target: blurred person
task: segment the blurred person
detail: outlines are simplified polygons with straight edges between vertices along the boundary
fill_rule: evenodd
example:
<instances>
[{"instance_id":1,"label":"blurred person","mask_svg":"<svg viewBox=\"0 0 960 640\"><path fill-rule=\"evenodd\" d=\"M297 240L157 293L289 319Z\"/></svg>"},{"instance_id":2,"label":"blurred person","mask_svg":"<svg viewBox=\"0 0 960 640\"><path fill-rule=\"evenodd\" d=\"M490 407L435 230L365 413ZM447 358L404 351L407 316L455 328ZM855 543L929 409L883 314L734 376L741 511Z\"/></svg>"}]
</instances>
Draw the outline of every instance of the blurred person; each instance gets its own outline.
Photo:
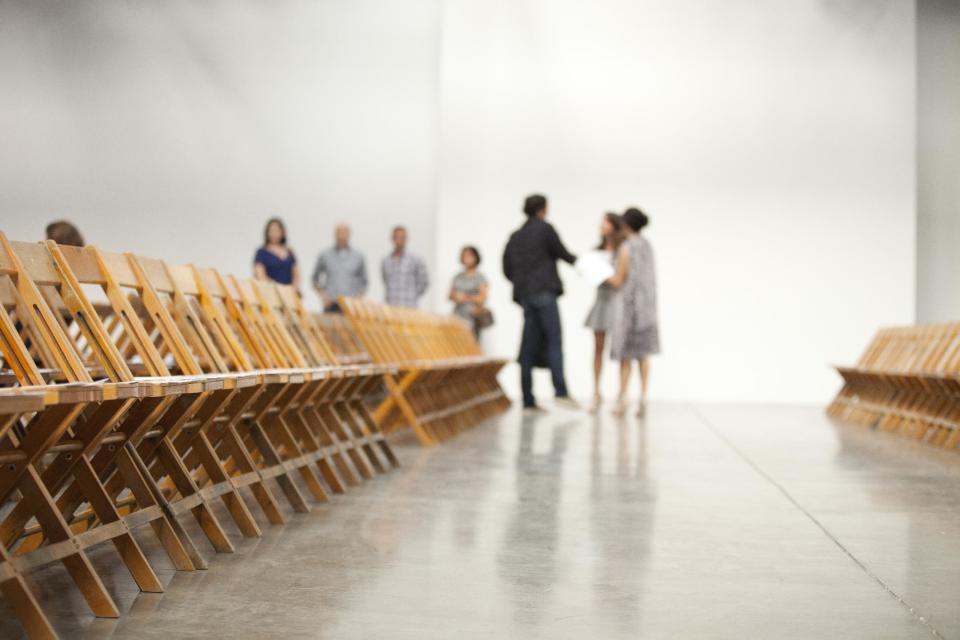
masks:
<instances>
[{"instance_id":1,"label":"blurred person","mask_svg":"<svg viewBox=\"0 0 960 640\"><path fill-rule=\"evenodd\" d=\"M313 285L321 300L325 313L341 313L337 296L354 297L361 297L365 295L368 284L367 270L364 255L350 246L351 231L347 223L339 223L335 228L335 245L321 253L317 261L312 278Z\"/></svg>"},{"instance_id":2,"label":"blurred person","mask_svg":"<svg viewBox=\"0 0 960 640\"><path fill-rule=\"evenodd\" d=\"M254 273L256 278L262 280L271 280L280 284L292 285L299 290L300 280L299 267L293 251L288 247L285 226L280 218L271 218L267 223L264 230L264 243L257 251L254 260Z\"/></svg>"},{"instance_id":3,"label":"blurred person","mask_svg":"<svg viewBox=\"0 0 960 640\"><path fill-rule=\"evenodd\" d=\"M595 301L589 312L585 321L585 326L593 331L595 340L593 365L594 381L594 392L593 401L590 408L591 412L598 411L602 402L601 389L601 380L603 364L603 356L607 333L611 330L613 303L616 291L611 285L605 282L597 288ZM596 249L604 254L613 267L615 261L616 253L622 241L621 220L619 214L607 212L603 217L600 224L600 241Z\"/></svg>"},{"instance_id":4,"label":"blurred person","mask_svg":"<svg viewBox=\"0 0 960 640\"><path fill-rule=\"evenodd\" d=\"M478 269L481 259L478 249L473 246L464 246L460 254L460 262L464 269L453 278L448 298L455 304L453 313L467 321L473 330L475 337L479 340L481 330L489 326L488 319L492 321L492 315L485 306L488 296L488 281Z\"/></svg>"},{"instance_id":5,"label":"blurred person","mask_svg":"<svg viewBox=\"0 0 960 640\"><path fill-rule=\"evenodd\" d=\"M524 411L530 413L544 411L536 403L532 388L532 371L535 366L548 366L551 372L557 404L571 408L580 407L569 395L564 376L561 323L557 299L564 291L557 271L556 260L563 260L571 264L576 263L576 257L567 250L553 226L546 222L547 200L543 195L535 194L526 198L522 211L527 217L526 222L510 236L503 255L503 273L513 285L513 300L523 308L524 322L519 358Z\"/></svg>"},{"instance_id":6,"label":"blurred person","mask_svg":"<svg viewBox=\"0 0 960 640\"><path fill-rule=\"evenodd\" d=\"M402 226L396 226L392 231L392 240L394 247L392 253L384 258L382 264L382 275L385 287L387 304L404 307L417 308L419 298L424 294L429 285L427 270L425 264L421 258L408 252L406 248L408 237L406 228Z\"/></svg>"},{"instance_id":7,"label":"blurred person","mask_svg":"<svg viewBox=\"0 0 960 640\"><path fill-rule=\"evenodd\" d=\"M660 352L654 260L651 244L640 233L648 225L650 219L638 208L630 208L623 214L623 230L625 238L617 254L615 274L608 280L609 284L618 290L614 300L613 319L611 334L611 359L620 361L620 389L614 414L620 416L626 414L626 397L632 363L635 359L640 367L641 396L637 416L644 417L646 409L649 374L649 356Z\"/></svg>"},{"instance_id":8,"label":"blurred person","mask_svg":"<svg viewBox=\"0 0 960 640\"><path fill-rule=\"evenodd\" d=\"M59 220L48 224L45 230L45 235L48 240L54 240L57 244L69 246L83 247L85 243L82 236L76 226L65 220Z\"/></svg>"}]
</instances>

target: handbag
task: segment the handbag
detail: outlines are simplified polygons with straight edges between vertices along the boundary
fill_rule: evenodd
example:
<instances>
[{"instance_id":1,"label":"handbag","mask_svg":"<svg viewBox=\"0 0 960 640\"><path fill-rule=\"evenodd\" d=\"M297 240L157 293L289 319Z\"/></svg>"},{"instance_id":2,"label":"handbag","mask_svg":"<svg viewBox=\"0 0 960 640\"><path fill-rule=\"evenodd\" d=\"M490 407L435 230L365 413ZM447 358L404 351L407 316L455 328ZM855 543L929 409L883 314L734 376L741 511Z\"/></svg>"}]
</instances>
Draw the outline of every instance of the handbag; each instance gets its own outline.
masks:
<instances>
[{"instance_id":1,"label":"handbag","mask_svg":"<svg viewBox=\"0 0 960 640\"><path fill-rule=\"evenodd\" d=\"M492 312L489 308L483 307L478 307L473 311L474 325L477 331L490 327L494 324L494 317Z\"/></svg>"}]
</instances>

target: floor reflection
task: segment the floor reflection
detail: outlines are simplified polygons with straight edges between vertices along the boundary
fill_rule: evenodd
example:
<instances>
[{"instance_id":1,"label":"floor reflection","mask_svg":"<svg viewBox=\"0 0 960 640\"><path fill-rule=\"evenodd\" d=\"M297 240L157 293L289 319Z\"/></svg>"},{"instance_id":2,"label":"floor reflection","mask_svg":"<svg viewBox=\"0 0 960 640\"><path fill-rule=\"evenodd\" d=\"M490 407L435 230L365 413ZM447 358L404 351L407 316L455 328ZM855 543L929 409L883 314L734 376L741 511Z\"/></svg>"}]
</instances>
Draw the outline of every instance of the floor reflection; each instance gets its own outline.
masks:
<instances>
[{"instance_id":1,"label":"floor reflection","mask_svg":"<svg viewBox=\"0 0 960 640\"><path fill-rule=\"evenodd\" d=\"M546 416L524 415L518 433L519 441L515 458L515 497L497 560L500 577L512 587L512 595L508 598L514 609L514 621L523 626L538 626L545 612L553 605L552 597L558 573L558 518L562 488L561 479L570 430L576 426L576 421L555 424ZM534 446L537 430L550 430L549 447L545 452L537 452Z\"/></svg>"},{"instance_id":2,"label":"floor reflection","mask_svg":"<svg viewBox=\"0 0 960 640\"><path fill-rule=\"evenodd\" d=\"M61 566L54 567L57 581L36 573L37 593L63 637L154 640L176 637L251 637L424 640L463 638L575 639L694 638L930 638L932 627L944 637L960 637L956 602L960 592L960 563L953 548L960 535L960 464L864 430L831 427L818 408L654 405L645 421L556 410L544 416L521 418L516 411L462 434L443 446L424 450L414 441L395 441L403 468L366 482L280 527L265 526L263 540L236 540L238 553L211 557L211 570L185 574L163 569L166 594L141 596L107 544L94 550L93 563L115 567L104 575L124 614L118 621L95 621ZM0 599L0 639L24 637ZM150 536L142 536L150 560L164 555Z\"/></svg>"},{"instance_id":3,"label":"floor reflection","mask_svg":"<svg viewBox=\"0 0 960 640\"><path fill-rule=\"evenodd\" d=\"M593 418L591 437L589 506L591 537L598 554L593 565L593 606L599 611L611 611L611 626L617 637L630 637L640 630L644 582L649 566L651 542L654 526L656 492L647 473L647 432L645 423L623 418L615 419L598 415ZM614 468L611 473L604 464L613 453ZM615 442L612 453L603 445L610 440Z\"/></svg>"}]
</instances>

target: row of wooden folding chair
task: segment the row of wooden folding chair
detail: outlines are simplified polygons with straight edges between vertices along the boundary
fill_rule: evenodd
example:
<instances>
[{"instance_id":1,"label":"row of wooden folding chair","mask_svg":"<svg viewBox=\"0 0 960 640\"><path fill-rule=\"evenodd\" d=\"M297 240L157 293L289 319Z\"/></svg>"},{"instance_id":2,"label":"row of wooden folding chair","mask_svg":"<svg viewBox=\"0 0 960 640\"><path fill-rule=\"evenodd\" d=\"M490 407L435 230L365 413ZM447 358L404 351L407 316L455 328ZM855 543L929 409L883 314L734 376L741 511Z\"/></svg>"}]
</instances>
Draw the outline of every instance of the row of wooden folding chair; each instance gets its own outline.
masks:
<instances>
[{"instance_id":1,"label":"row of wooden folding chair","mask_svg":"<svg viewBox=\"0 0 960 640\"><path fill-rule=\"evenodd\" d=\"M508 408L510 403L496 377L507 361L483 356L470 328L461 320L455 317L393 307L363 299L341 298L339 304L350 323L352 332L373 362L395 365L400 373L383 376L387 394L373 412L374 417L386 432L409 426L423 445L433 445Z\"/></svg>"},{"instance_id":2,"label":"row of wooden folding chair","mask_svg":"<svg viewBox=\"0 0 960 640\"><path fill-rule=\"evenodd\" d=\"M887 328L879 331L869 345L856 366L836 368L844 380L844 386L828 408L828 414L839 419L897 433L952 450L960 450L960 323L941 325Z\"/></svg>"},{"instance_id":3,"label":"row of wooden folding chair","mask_svg":"<svg viewBox=\"0 0 960 640\"><path fill-rule=\"evenodd\" d=\"M222 276L214 270L168 265L157 259L46 244L10 242L0 232L0 348L4 364L0 442L0 585L30 637L54 637L54 631L22 579L24 572L58 561L63 563L95 615L114 618L119 612L85 553L89 547L110 540L142 591L159 592L163 587L130 531L149 524L176 570L204 569L209 564L179 518L190 513L215 552L231 552L235 548L212 503L220 501L242 536L261 536L260 524L250 508L251 495L268 523L282 524L287 518L275 492L277 486L295 513L311 509L303 489L321 501L399 464L363 401L393 369L379 365L337 366L317 327L301 325L306 314L290 305L291 290L265 283Z\"/></svg>"},{"instance_id":4,"label":"row of wooden folding chair","mask_svg":"<svg viewBox=\"0 0 960 640\"><path fill-rule=\"evenodd\" d=\"M372 358L365 348L346 317L339 313L314 314L315 320L338 362L343 364L356 363L372 363Z\"/></svg>"}]
</instances>

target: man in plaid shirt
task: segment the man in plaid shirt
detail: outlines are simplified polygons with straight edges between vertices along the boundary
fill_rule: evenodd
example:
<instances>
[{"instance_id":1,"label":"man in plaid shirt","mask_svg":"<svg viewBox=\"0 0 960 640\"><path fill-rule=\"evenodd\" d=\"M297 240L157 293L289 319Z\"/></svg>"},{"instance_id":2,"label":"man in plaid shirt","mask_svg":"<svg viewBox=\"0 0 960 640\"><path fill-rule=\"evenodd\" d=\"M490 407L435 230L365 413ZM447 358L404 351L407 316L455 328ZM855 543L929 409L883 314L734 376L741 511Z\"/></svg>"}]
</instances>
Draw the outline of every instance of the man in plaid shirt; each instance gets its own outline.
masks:
<instances>
[{"instance_id":1,"label":"man in plaid shirt","mask_svg":"<svg viewBox=\"0 0 960 640\"><path fill-rule=\"evenodd\" d=\"M427 289L429 283L426 267L422 259L406 251L407 237L407 232L404 226L398 226L393 229L392 238L394 245L394 251L384 259L382 265L382 272L386 293L386 302L391 305L413 308L418 307L418 300Z\"/></svg>"}]
</instances>

